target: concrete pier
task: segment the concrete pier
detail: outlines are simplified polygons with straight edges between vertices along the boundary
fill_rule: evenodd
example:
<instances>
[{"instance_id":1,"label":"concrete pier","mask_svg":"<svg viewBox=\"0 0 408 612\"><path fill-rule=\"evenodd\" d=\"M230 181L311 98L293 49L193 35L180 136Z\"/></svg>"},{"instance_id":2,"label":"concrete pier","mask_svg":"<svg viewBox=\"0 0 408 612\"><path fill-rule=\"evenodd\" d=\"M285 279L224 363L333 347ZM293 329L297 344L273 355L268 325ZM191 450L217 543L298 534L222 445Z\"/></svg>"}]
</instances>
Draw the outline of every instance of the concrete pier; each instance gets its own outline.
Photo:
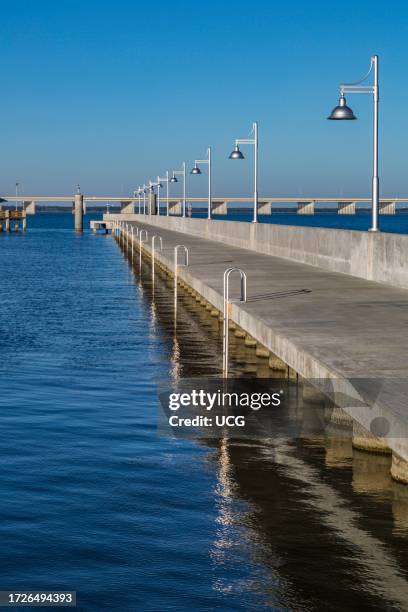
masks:
<instances>
[{"instance_id":1,"label":"concrete pier","mask_svg":"<svg viewBox=\"0 0 408 612\"><path fill-rule=\"evenodd\" d=\"M83 195L77 192L74 199L74 212L75 218L74 222L75 232L83 232Z\"/></svg>"},{"instance_id":2,"label":"concrete pier","mask_svg":"<svg viewBox=\"0 0 408 612\"><path fill-rule=\"evenodd\" d=\"M184 219L177 217L155 216L154 221L159 228L170 229L191 235L212 240L233 247L243 248L264 255L270 255L310 265L327 271L340 273L399 287L408 288L408 235L381 232L376 233L348 230L339 230L323 228L272 224L199 219ZM105 220L142 221L147 217L136 215L104 215Z\"/></svg>"},{"instance_id":3,"label":"concrete pier","mask_svg":"<svg viewBox=\"0 0 408 612\"><path fill-rule=\"evenodd\" d=\"M362 400L354 379L369 379L382 386L382 382L392 380L408 381L408 368L405 357L408 347L408 293L406 289L348 275L235 246L220 240L215 241L194 234L199 226L205 237L205 228L217 228L223 221L185 220L154 217L145 220L138 217L137 225L146 229L150 236L154 233L163 238L163 252L156 252L156 262L173 270L173 249L176 244L186 244L190 254L190 266L179 270L179 279L215 308L217 315L223 308L222 281L226 267L238 266L246 272L248 280L248 303L231 303L231 321L254 341L254 351L259 344L308 381L333 380L341 393L352 399L341 408L360 425L353 435L355 446L378 452L393 452L393 476L404 482L408 458L408 413L404 383L400 394L397 385L379 396L372 406L360 405ZM241 225L250 237L248 244L254 239L254 223L227 223L231 225ZM387 427L381 435L372 425L378 420L387 422ZM314 240L315 249L322 248L326 239ZM381 243L389 238L384 234L373 237ZM336 231L330 229L331 243L336 242ZM369 235L359 231L360 241ZM290 228L295 237L298 230L306 228ZM232 295L239 288L231 284ZM176 231L171 227L184 228L184 232ZM145 251L150 252L150 245L145 243ZM340 232L346 235L354 232Z\"/></svg>"},{"instance_id":4,"label":"concrete pier","mask_svg":"<svg viewBox=\"0 0 408 612\"><path fill-rule=\"evenodd\" d=\"M0 211L0 232L4 231L8 233L13 230L17 233L20 229L24 232L27 230L26 213L24 209L22 210L12 210Z\"/></svg>"}]
</instances>

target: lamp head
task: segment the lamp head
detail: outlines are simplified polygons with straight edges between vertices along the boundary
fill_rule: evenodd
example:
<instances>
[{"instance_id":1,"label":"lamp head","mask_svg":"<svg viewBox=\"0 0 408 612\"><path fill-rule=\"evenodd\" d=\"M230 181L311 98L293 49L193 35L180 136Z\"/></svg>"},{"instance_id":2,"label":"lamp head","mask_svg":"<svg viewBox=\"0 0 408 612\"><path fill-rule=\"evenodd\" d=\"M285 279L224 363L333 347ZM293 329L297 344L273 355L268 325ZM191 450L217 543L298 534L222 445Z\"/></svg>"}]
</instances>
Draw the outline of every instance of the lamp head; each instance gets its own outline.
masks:
<instances>
[{"instance_id":1,"label":"lamp head","mask_svg":"<svg viewBox=\"0 0 408 612\"><path fill-rule=\"evenodd\" d=\"M229 156L229 159L244 159L244 156L240 150L238 145L236 144L234 149Z\"/></svg>"},{"instance_id":2,"label":"lamp head","mask_svg":"<svg viewBox=\"0 0 408 612\"><path fill-rule=\"evenodd\" d=\"M190 174L195 175L199 175L201 174L201 170L200 169L197 165L196 163L195 165L191 171Z\"/></svg>"},{"instance_id":3,"label":"lamp head","mask_svg":"<svg viewBox=\"0 0 408 612\"><path fill-rule=\"evenodd\" d=\"M170 180L171 183L177 183L178 181L177 177L173 175L171 179Z\"/></svg>"},{"instance_id":4,"label":"lamp head","mask_svg":"<svg viewBox=\"0 0 408 612\"><path fill-rule=\"evenodd\" d=\"M355 120L357 119L352 110L346 103L346 99L344 95L345 94L341 94L339 99L339 103L332 111L328 118L330 120Z\"/></svg>"}]
</instances>

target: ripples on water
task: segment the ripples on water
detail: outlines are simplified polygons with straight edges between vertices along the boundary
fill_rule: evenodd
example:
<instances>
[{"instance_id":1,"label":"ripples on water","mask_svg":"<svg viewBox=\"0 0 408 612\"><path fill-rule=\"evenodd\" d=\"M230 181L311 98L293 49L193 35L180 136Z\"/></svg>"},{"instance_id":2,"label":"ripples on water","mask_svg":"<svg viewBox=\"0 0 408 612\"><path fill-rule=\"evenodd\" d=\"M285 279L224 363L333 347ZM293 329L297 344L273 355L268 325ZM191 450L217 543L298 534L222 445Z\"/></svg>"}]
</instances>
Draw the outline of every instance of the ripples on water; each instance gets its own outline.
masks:
<instances>
[{"instance_id":1,"label":"ripples on water","mask_svg":"<svg viewBox=\"0 0 408 612\"><path fill-rule=\"evenodd\" d=\"M379 610L408 609L406 574L408 550L408 496L405 488L390 482L388 458L368 456L351 450L348 441L256 442L176 440L156 437L156 381L170 376L220 376L221 362L218 324L187 296L181 297L175 338L170 282L157 273L153 295L149 265L134 272L112 237L73 234L69 215L37 215L26 236L0 235L0 257L2 277L0 368L2 385L0 420L0 552L1 570L0 589L70 589L78 591L78 608L82 610ZM248 350L243 361L239 343L232 347L232 372L238 376L249 364L253 374L262 374L264 367Z\"/></svg>"},{"instance_id":2,"label":"ripples on water","mask_svg":"<svg viewBox=\"0 0 408 612\"><path fill-rule=\"evenodd\" d=\"M295 212L277 212L270 215L259 215L258 221L262 223L269 223L281 225L320 227L366 231L371 227L371 217L369 212L359 212L353 215L346 215L334 213L326 213L317 212L312 215L300 215ZM379 228L384 232L408 234L408 215L406 212L393 215L379 215ZM244 221L248 222L252 221L253 216L252 212L234 212L227 215L214 215L214 219L227 220ZM194 213L193 217L206 218L206 213Z\"/></svg>"}]
</instances>

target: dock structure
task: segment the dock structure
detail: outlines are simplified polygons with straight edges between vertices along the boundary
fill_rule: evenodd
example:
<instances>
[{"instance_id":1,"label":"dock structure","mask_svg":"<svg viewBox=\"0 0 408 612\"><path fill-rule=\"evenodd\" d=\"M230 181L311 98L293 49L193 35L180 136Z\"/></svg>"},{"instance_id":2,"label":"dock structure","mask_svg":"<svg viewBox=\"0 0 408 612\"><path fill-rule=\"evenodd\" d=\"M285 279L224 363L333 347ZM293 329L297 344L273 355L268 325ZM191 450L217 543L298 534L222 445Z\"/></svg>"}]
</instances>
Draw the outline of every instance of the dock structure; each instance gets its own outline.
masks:
<instances>
[{"instance_id":1,"label":"dock structure","mask_svg":"<svg viewBox=\"0 0 408 612\"><path fill-rule=\"evenodd\" d=\"M248 281L247 303L231 303L230 320L245 332L260 354L281 360L307 381L332 380L348 397L359 398L355 405L343 405L343 413L353 419L353 444L360 449L392 454L391 475L398 481L408 483L408 411L406 404L408 330L408 271L400 270L392 277L386 272L405 252L408 258L408 240L407 236L283 226L273 227L264 224L236 223L248 237L247 248L233 244L235 230L230 228L222 235L222 226L231 222L139 216L127 222L147 231L149 238L142 246L146 253L151 252L150 237L154 234L163 238L163 250L155 253L155 262L173 271L173 248L179 243L189 248L190 266L178 269L178 278L219 313L223 308L223 273L227 267L238 267L245 271ZM382 381L395 380L395 390L368 407L361 408L359 393L353 379L374 381L381 387ZM276 231L270 242L278 235L276 248L279 252L279 234L297 236L291 257L268 254L264 249L256 250L255 239ZM366 266L346 269L345 262L348 256L350 265L359 248L372 253L374 258ZM314 262L304 263L301 251L307 251L305 236L310 232L310 243L316 250ZM387 423L387 428L380 433L371 425L381 419ZM342 252L334 253L337 240L346 241ZM327 249L326 253L317 253L318 248ZM327 248L332 250L331 262ZM376 264L379 269L373 273Z\"/></svg>"},{"instance_id":2,"label":"dock structure","mask_svg":"<svg viewBox=\"0 0 408 612\"><path fill-rule=\"evenodd\" d=\"M0 210L0 232L20 231L26 231L27 227L26 220L26 214L25 210L10 210L12 211L4 210Z\"/></svg>"}]
</instances>

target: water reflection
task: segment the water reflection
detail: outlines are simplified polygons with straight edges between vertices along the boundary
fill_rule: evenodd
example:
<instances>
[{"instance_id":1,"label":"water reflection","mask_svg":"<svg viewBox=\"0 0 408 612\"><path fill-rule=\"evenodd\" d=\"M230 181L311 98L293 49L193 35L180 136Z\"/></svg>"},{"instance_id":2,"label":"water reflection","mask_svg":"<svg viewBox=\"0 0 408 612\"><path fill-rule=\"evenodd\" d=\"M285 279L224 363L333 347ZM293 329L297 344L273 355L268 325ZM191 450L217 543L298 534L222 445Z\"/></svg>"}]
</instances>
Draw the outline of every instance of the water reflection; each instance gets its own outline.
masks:
<instances>
[{"instance_id":1,"label":"water reflection","mask_svg":"<svg viewBox=\"0 0 408 612\"><path fill-rule=\"evenodd\" d=\"M300 440L199 440L216 451L212 456L217 474L217 484L214 492L217 511L216 526L211 555L216 567L229 565L230 578L215 576L214 589L224 592L236 591L257 593L261 607L280 609L323 610L408 610L408 489L390 479L390 456L367 454L352 448L350 418L334 409L312 388L308 388L291 406L293 420L299 424L302 435ZM151 317L155 330L168 337L170 374L173 379L181 377L220 376L222 367L221 352L222 342L220 321L186 292L179 289L176 329L174 323L173 280L156 270ZM230 370L232 376L283 376L270 368L267 360L256 357L255 350L247 348L242 340L231 333ZM253 571L252 578L243 578L233 566L237 549L244 550ZM143 263L136 278L146 298L152 300L153 291L148 264ZM326 436L322 436L322 423L330 426L325 428Z\"/></svg>"}]
</instances>

